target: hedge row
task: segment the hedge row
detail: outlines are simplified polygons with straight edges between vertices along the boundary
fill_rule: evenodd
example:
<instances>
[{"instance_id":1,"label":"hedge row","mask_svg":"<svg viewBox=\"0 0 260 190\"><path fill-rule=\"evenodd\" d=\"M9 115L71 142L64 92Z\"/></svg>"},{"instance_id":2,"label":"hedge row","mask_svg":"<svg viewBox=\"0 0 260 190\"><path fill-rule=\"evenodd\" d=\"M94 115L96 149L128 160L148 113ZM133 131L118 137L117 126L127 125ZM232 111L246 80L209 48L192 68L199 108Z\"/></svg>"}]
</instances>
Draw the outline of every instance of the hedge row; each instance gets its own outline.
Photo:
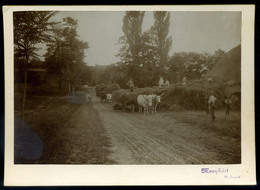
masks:
<instances>
[{"instance_id":1,"label":"hedge row","mask_svg":"<svg viewBox=\"0 0 260 190\"><path fill-rule=\"evenodd\" d=\"M112 92L113 92L120 89L120 86L117 84L106 85L104 84L99 84L101 85L97 85L95 89L96 91L96 96L99 97L103 97L107 95L105 94L112 94Z\"/></svg>"}]
</instances>

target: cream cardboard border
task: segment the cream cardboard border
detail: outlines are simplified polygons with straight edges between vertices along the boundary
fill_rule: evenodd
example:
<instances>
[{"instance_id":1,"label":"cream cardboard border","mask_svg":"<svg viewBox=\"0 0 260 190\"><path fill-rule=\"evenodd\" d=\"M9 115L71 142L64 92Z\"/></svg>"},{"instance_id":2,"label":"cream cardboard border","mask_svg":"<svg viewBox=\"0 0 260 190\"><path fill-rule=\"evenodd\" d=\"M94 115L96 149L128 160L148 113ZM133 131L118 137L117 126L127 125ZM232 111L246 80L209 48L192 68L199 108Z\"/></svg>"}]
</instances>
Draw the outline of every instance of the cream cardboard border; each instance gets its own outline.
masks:
<instances>
[{"instance_id":1,"label":"cream cardboard border","mask_svg":"<svg viewBox=\"0 0 260 190\"><path fill-rule=\"evenodd\" d=\"M255 116L254 107L254 23L255 5L212 5L208 6L3 6L4 22L4 38L5 60L5 158L4 186L36 186L91 185L241 185L256 184L255 159L255 125L254 120ZM115 11L138 10L154 11L154 10L177 11L241 11L242 13L242 74L242 109L241 113L242 151L242 164L232 165L14 165L14 114L13 57L13 32L12 15L13 11L30 11L39 10L76 11ZM205 174L201 173L201 168L205 168L216 169L221 168L229 170L229 175L241 177L238 179L232 179L224 178L224 174Z\"/></svg>"}]
</instances>

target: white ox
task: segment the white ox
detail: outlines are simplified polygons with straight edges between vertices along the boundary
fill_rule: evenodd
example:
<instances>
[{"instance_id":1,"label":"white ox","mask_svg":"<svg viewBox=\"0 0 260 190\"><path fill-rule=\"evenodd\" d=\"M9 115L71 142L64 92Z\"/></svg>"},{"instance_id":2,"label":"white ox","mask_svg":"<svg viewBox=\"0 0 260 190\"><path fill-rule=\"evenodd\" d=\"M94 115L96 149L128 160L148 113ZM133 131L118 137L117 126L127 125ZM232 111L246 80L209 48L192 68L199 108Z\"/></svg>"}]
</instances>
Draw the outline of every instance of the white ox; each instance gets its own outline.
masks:
<instances>
[{"instance_id":1,"label":"white ox","mask_svg":"<svg viewBox=\"0 0 260 190\"><path fill-rule=\"evenodd\" d=\"M161 98L164 94L164 93L160 95L153 94L151 95L152 97L152 113L157 113L157 107L160 102L161 102Z\"/></svg>"},{"instance_id":2,"label":"white ox","mask_svg":"<svg viewBox=\"0 0 260 190\"><path fill-rule=\"evenodd\" d=\"M146 113L148 116L148 110L149 112L148 108L152 106L152 96L150 95L140 95L137 97L137 101L139 106L139 113L142 113L142 107L144 110L144 114Z\"/></svg>"},{"instance_id":3,"label":"white ox","mask_svg":"<svg viewBox=\"0 0 260 190\"><path fill-rule=\"evenodd\" d=\"M107 99L108 102L112 102L112 94L108 94L106 95Z\"/></svg>"}]
</instances>

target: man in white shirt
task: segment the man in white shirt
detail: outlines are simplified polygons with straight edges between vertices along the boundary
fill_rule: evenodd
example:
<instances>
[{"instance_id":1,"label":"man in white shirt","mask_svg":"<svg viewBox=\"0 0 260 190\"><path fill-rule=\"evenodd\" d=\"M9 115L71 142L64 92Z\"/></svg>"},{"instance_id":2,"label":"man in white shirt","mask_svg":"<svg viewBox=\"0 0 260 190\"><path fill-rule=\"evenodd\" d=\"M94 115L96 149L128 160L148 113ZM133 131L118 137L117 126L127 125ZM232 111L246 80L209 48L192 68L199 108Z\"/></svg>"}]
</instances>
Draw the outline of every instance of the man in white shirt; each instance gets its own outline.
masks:
<instances>
[{"instance_id":1,"label":"man in white shirt","mask_svg":"<svg viewBox=\"0 0 260 190\"><path fill-rule=\"evenodd\" d=\"M217 99L213 94L209 97L209 100L208 100L210 115L213 122L215 118L214 110L214 106Z\"/></svg>"}]
</instances>

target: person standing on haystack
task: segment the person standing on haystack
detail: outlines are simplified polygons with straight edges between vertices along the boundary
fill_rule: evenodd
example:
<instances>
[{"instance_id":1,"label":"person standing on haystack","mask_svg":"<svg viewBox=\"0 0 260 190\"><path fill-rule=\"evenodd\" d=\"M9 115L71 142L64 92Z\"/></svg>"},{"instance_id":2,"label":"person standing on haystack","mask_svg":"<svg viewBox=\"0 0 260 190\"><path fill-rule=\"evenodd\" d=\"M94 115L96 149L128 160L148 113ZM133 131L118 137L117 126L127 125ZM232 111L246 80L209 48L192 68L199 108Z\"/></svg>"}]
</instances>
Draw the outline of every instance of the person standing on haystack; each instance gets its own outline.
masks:
<instances>
[{"instance_id":1,"label":"person standing on haystack","mask_svg":"<svg viewBox=\"0 0 260 190\"><path fill-rule=\"evenodd\" d=\"M164 80L163 80L162 76L160 76L158 84L159 88L162 88L164 84Z\"/></svg>"},{"instance_id":2,"label":"person standing on haystack","mask_svg":"<svg viewBox=\"0 0 260 190\"><path fill-rule=\"evenodd\" d=\"M170 85L169 80L166 80L164 85L165 85L166 88L169 88Z\"/></svg>"},{"instance_id":3,"label":"person standing on haystack","mask_svg":"<svg viewBox=\"0 0 260 190\"><path fill-rule=\"evenodd\" d=\"M215 103L217 99L213 94L214 93L210 93L213 95L210 96L208 101L210 114L212 121L216 120L215 119L215 115L214 110Z\"/></svg>"},{"instance_id":4,"label":"person standing on haystack","mask_svg":"<svg viewBox=\"0 0 260 190\"><path fill-rule=\"evenodd\" d=\"M130 89L131 92L133 92L134 84L132 78L130 78L130 79L127 83L127 85Z\"/></svg>"},{"instance_id":5,"label":"person standing on haystack","mask_svg":"<svg viewBox=\"0 0 260 190\"><path fill-rule=\"evenodd\" d=\"M185 76L184 76L182 81L182 85L186 85L187 80Z\"/></svg>"}]
</instances>

